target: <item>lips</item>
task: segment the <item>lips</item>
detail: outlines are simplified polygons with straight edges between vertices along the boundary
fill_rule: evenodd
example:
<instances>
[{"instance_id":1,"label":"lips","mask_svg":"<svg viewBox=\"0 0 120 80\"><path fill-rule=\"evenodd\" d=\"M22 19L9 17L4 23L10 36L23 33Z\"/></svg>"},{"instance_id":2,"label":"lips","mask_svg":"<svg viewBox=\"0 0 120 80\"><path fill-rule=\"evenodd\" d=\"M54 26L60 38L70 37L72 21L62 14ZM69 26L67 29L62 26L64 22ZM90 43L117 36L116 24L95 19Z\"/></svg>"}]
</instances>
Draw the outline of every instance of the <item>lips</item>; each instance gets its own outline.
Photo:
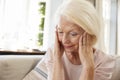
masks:
<instances>
[{"instance_id":1,"label":"lips","mask_svg":"<svg viewBox=\"0 0 120 80\"><path fill-rule=\"evenodd\" d=\"M74 46L72 46L64 46L64 48L70 48Z\"/></svg>"}]
</instances>

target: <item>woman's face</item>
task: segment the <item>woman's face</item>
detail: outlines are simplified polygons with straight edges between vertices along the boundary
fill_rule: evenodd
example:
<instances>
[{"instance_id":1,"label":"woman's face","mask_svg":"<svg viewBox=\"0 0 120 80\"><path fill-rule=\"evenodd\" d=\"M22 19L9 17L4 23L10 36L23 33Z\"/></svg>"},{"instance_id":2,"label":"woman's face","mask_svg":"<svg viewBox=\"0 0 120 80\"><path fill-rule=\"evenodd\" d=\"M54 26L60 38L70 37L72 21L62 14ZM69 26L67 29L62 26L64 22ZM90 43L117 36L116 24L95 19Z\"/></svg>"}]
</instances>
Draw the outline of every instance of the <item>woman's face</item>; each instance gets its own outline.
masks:
<instances>
[{"instance_id":1,"label":"woman's face","mask_svg":"<svg viewBox=\"0 0 120 80\"><path fill-rule=\"evenodd\" d=\"M64 48L65 52L78 52L79 44L79 40L80 36L84 33L84 30L79 26L67 20L66 18L62 17L61 16L60 21L57 27L58 33L58 37L60 42Z\"/></svg>"}]
</instances>

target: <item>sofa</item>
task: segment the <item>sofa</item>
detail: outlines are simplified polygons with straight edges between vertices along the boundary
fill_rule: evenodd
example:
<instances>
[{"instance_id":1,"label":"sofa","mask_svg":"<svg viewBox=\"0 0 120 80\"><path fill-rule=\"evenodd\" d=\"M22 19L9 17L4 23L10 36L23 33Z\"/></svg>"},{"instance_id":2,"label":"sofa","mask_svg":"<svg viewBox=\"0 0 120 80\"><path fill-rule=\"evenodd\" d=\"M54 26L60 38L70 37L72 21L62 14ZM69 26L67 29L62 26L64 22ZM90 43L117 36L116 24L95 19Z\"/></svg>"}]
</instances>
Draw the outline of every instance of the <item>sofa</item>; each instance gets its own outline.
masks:
<instances>
[{"instance_id":1,"label":"sofa","mask_svg":"<svg viewBox=\"0 0 120 80\"><path fill-rule=\"evenodd\" d=\"M1 55L0 58L0 80L21 80L32 70L43 57L45 55ZM116 57L116 67L115 67L113 75L111 80L120 80L120 57Z\"/></svg>"},{"instance_id":2,"label":"sofa","mask_svg":"<svg viewBox=\"0 0 120 80\"><path fill-rule=\"evenodd\" d=\"M42 55L0 55L0 80L22 80L28 72L30 72L42 58L44 56Z\"/></svg>"}]
</instances>

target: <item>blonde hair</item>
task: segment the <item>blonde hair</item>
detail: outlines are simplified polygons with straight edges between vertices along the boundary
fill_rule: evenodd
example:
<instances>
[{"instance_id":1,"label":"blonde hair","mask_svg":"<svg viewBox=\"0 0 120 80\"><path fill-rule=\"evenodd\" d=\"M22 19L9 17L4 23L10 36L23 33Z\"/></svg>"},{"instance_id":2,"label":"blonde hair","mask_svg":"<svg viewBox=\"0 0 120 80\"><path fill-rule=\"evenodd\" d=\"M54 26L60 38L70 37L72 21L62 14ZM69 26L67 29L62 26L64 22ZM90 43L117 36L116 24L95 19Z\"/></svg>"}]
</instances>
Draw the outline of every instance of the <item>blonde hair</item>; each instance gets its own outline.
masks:
<instances>
[{"instance_id":1,"label":"blonde hair","mask_svg":"<svg viewBox=\"0 0 120 80\"><path fill-rule=\"evenodd\" d=\"M89 34L94 36L93 39L93 44L95 44L100 35L100 32L101 28L100 30L102 23L101 25L101 21L97 12L93 5L89 2L84 0L66 0L68 1L64 1L62 5L57 9L56 15L55 19L56 17L56 24L58 23L60 16L64 16L70 20L71 21L78 25L82 28L88 33L89 33Z\"/></svg>"}]
</instances>

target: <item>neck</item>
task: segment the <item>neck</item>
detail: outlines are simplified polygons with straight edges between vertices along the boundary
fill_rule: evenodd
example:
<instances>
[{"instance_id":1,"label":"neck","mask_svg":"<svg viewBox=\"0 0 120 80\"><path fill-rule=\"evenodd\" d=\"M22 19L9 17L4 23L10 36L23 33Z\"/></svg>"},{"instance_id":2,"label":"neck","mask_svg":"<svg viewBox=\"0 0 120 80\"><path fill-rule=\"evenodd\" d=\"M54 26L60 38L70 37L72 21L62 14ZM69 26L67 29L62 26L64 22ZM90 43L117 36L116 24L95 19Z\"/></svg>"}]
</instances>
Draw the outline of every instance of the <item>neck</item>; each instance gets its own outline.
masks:
<instances>
[{"instance_id":1,"label":"neck","mask_svg":"<svg viewBox=\"0 0 120 80\"><path fill-rule=\"evenodd\" d=\"M80 56L79 58L79 53L77 52L66 52L66 55L69 60L72 64L79 65L81 65ZM93 55L96 49L94 47L93 50Z\"/></svg>"},{"instance_id":2,"label":"neck","mask_svg":"<svg viewBox=\"0 0 120 80\"><path fill-rule=\"evenodd\" d=\"M81 64L80 57L79 59L79 54L76 52L71 53L67 52L66 51L66 55L69 60L72 64L79 65Z\"/></svg>"}]
</instances>

